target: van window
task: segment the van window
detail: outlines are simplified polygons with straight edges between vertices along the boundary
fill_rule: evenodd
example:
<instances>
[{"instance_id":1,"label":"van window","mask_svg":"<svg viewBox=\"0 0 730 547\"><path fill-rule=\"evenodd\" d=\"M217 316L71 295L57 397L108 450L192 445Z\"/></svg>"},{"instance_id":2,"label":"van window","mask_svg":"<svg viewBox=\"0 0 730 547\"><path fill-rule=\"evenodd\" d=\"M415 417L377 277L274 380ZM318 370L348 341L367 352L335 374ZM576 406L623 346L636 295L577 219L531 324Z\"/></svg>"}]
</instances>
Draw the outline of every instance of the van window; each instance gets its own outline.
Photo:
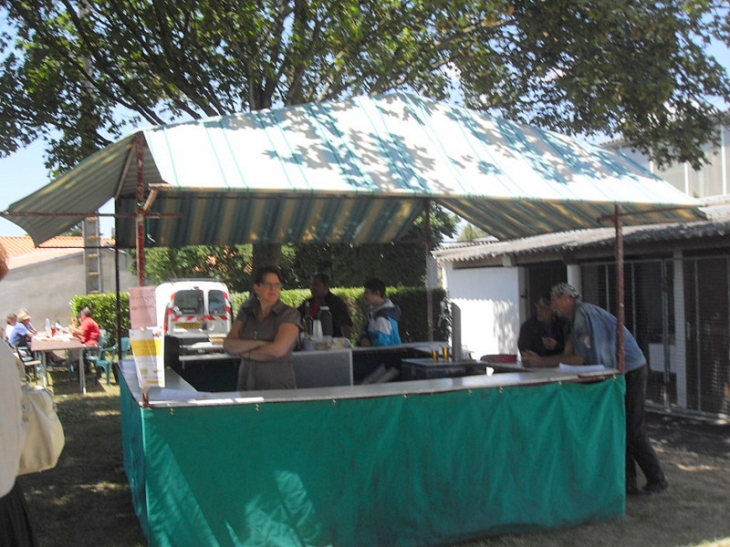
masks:
<instances>
[{"instance_id":1,"label":"van window","mask_svg":"<svg viewBox=\"0 0 730 547\"><path fill-rule=\"evenodd\" d=\"M208 295L209 299L209 315L226 315L226 301L225 296L223 292L218 290L211 290Z\"/></svg>"},{"instance_id":2,"label":"van window","mask_svg":"<svg viewBox=\"0 0 730 547\"><path fill-rule=\"evenodd\" d=\"M199 290L184 290L176 293L174 302L174 306L183 314L194 315L202 315L204 312L204 299L203 292Z\"/></svg>"}]
</instances>

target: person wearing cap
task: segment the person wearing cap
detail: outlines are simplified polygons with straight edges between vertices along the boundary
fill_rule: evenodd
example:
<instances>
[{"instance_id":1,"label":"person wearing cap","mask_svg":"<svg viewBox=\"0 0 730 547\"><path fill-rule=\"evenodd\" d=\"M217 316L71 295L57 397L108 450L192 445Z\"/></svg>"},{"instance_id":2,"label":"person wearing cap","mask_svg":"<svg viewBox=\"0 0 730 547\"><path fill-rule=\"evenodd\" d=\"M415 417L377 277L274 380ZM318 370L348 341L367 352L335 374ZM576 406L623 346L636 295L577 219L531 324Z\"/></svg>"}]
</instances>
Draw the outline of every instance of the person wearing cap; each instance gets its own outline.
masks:
<instances>
[{"instance_id":1,"label":"person wearing cap","mask_svg":"<svg viewBox=\"0 0 730 547\"><path fill-rule=\"evenodd\" d=\"M16 346L27 347L31 344L32 337L35 332L30 321L31 321L31 317L25 310L21 310L17 317L17 321L11 335L9 342L11 346Z\"/></svg>"},{"instance_id":2,"label":"person wearing cap","mask_svg":"<svg viewBox=\"0 0 730 547\"><path fill-rule=\"evenodd\" d=\"M21 383L15 357L8 344L0 344L0 546L31 547L37 545L30 514L18 477L21 455L25 442L26 432L23 420ZM7 257L4 247L0 244L0 280L4 277L7 271Z\"/></svg>"},{"instance_id":3,"label":"person wearing cap","mask_svg":"<svg viewBox=\"0 0 730 547\"><path fill-rule=\"evenodd\" d=\"M618 369L618 360L616 354L617 318L599 306L582 302L581 294L574 286L561 282L551 289L551 304L554 311L572 323L572 332L562 355L542 357L533 352L523 354L523 363L527 366L557 366L560 362L572 365L587 365L600 364L612 369ZM666 489L668 484L656 453L651 445L646 433L645 420L645 405L648 371L646 358L630 331L624 325L625 355L625 381L626 385L625 402L626 428L626 494L631 495L642 493L638 488L636 464L643 471L647 482L643 489L644 493L658 493Z\"/></svg>"}]
</instances>

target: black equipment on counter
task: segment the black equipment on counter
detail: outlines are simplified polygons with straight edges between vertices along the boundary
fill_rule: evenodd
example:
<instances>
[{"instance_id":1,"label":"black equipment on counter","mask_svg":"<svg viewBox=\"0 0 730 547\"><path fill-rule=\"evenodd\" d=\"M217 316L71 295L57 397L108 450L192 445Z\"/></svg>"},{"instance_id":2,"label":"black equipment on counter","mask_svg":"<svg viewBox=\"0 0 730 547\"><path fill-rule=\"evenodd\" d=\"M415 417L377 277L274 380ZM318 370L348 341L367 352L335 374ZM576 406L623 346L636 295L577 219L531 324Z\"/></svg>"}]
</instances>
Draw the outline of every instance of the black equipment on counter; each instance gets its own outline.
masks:
<instances>
[{"instance_id":1,"label":"black equipment on counter","mask_svg":"<svg viewBox=\"0 0 730 547\"><path fill-rule=\"evenodd\" d=\"M333 326L332 315L328 306L322 306L319 311L318 318L320 320L322 327L322 336L333 336Z\"/></svg>"}]
</instances>

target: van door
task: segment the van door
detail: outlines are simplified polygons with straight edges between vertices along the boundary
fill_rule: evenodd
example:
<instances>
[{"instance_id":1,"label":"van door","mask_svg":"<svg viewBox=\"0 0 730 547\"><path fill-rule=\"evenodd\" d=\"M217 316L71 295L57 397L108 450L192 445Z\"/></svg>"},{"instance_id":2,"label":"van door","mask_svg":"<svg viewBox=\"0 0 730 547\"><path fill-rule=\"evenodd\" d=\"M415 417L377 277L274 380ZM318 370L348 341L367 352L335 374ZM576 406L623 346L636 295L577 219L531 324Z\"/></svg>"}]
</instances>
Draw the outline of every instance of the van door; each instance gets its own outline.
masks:
<instances>
[{"instance_id":1,"label":"van door","mask_svg":"<svg viewBox=\"0 0 730 547\"><path fill-rule=\"evenodd\" d=\"M207 326L209 334L218 334L225 335L229 332L231 323L231 307L228 294L222 290L212 289L208 291L208 307L209 313Z\"/></svg>"},{"instance_id":2,"label":"van door","mask_svg":"<svg viewBox=\"0 0 730 547\"><path fill-rule=\"evenodd\" d=\"M180 290L174 293L171 308L168 314L168 332L173 335L178 336L188 334L204 334L205 327L205 295L203 291L197 288Z\"/></svg>"}]
</instances>

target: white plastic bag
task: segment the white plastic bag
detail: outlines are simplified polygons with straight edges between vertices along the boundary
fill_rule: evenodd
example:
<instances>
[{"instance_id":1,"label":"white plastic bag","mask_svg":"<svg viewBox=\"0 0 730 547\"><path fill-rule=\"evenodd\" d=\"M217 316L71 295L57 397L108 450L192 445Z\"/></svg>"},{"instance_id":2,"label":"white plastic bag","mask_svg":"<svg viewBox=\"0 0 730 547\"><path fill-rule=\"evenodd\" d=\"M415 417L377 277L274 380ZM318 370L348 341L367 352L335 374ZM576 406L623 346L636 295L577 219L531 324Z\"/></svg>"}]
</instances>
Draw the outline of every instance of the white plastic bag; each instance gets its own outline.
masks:
<instances>
[{"instance_id":1,"label":"white plastic bag","mask_svg":"<svg viewBox=\"0 0 730 547\"><path fill-rule=\"evenodd\" d=\"M65 444L65 438L62 425L57 415L51 391L46 388L24 384L22 397L23 419L26 429L26 440L21 457L19 475L42 471L55 467Z\"/></svg>"}]
</instances>

